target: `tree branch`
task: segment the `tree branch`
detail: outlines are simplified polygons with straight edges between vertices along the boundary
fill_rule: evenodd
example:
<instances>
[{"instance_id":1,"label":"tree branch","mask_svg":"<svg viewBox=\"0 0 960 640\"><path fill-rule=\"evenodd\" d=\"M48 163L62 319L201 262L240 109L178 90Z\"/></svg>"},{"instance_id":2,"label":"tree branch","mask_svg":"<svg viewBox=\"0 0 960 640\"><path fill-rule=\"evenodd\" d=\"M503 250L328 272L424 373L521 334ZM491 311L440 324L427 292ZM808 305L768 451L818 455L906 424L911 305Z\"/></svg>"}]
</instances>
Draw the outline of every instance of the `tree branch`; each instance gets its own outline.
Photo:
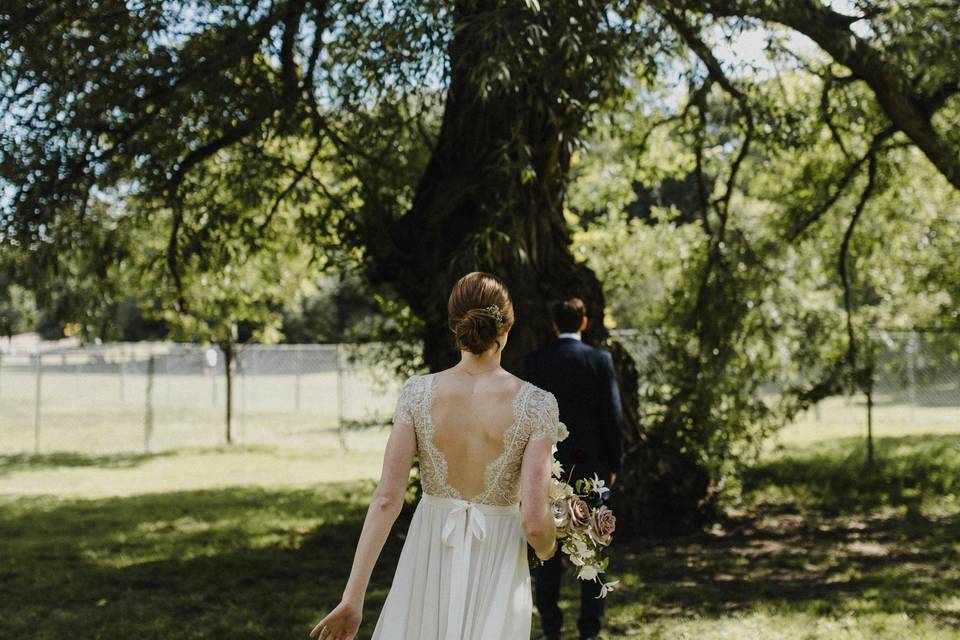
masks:
<instances>
[{"instance_id":1,"label":"tree branch","mask_svg":"<svg viewBox=\"0 0 960 640\"><path fill-rule=\"evenodd\" d=\"M290 194L303 179L310 170L314 161L322 148L323 138L318 138L311 153L302 166L298 168L289 184L281 193L277 195L271 208L264 220L259 227L259 232L262 234L271 223L275 214L283 200Z\"/></svg>"},{"instance_id":2,"label":"tree branch","mask_svg":"<svg viewBox=\"0 0 960 640\"><path fill-rule=\"evenodd\" d=\"M895 126L909 137L955 188L960 189L960 157L934 128L931 122L927 97L916 93L907 74L880 51L872 47L868 41L851 31L849 17L835 11L816 2L791 0L767 0L760 2L749 0L686 0L681 3L685 8L708 12L720 17L750 17L785 25L809 37L841 64L849 68L853 74L870 86L880 106Z\"/></svg>"},{"instance_id":3,"label":"tree branch","mask_svg":"<svg viewBox=\"0 0 960 640\"><path fill-rule=\"evenodd\" d=\"M791 231L787 237L788 242L794 242L827 213L837 202L858 173L863 164L868 163L882 149L882 144L896 132L895 128L891 126L875 135L869 149L860 157L848 166L841 177L836 181L837 187L811 214L805 218L799 226Z\"/></svg>"},{"instance_id":4,"label":"tree branch","mask_svg":"<svg viewBox=\"0 0 960 640\"><path fill-rule=\"evenodd\" d=\"M722 241L725 228L730 200L732 196L739 170L749 150L754 130L754 121L751 107L747 97L726 75L720 62L702 39L695 28L687 22L684 16L669 8L664 8L659 12L677 32L707 68L710 78L723 88L738 103L745 126L743 141L739 150L731 165L723 194L715 200L720 218L718 241Z\"/></svg>"},{"instance_id":5,"label":"tree branch","mask_svg":"<svg viewBox=\"0 0 960 640\"><path fill-rule=\"evenodd\" d=\"M852 316L852 296L848 263L850 244L855 228L874 189L876 180L877 160L876 154L870 154L868 162L867 181L847 227L840 247L839 264L839 271L843 288L844 307L846 316L846 326L848 341L847 361L851 369L856 370L857 346Z\"/></svg>"}]
</instances>

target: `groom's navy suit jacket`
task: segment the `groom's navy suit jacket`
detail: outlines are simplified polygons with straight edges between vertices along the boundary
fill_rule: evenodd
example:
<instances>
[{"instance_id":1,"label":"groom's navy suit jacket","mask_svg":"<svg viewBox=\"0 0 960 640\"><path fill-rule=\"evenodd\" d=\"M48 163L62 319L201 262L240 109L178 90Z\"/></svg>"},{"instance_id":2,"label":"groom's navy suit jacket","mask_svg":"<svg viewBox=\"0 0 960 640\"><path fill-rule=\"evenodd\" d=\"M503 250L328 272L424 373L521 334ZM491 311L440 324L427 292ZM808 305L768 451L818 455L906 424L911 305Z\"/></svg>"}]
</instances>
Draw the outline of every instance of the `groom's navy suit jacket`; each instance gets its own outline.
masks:
<instances>
[{"instance_id":1,"label":"groom's navy suit jacket","mask_svg":"<svg viewBox=\"0 0 960 640\"><path fill-rule=\"evenodd\" d=\"M611 354L583 343L575 338L557 338L541 349L528 353L524 360L524 378L555 396L558 403L560 420L565 424L569 432L568 438L558 444L556 458L564 467L566 474L573 472L573 479L590 477L595 473L608 480L610 472L620 473L622 453L623 412Z\"/></svg>"}]
</instances>

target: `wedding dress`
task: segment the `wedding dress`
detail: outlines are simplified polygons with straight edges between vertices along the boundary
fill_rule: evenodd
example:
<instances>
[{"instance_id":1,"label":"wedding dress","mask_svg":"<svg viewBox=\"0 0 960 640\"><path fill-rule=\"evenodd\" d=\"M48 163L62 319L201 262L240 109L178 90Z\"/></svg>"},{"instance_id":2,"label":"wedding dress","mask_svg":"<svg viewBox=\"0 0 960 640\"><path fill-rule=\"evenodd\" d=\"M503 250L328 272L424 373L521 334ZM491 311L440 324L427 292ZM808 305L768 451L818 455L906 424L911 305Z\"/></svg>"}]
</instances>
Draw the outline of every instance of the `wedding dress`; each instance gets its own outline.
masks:
<instances>
[{"instance_id":1,"label":"wedding dress","mask_svg":"<svg viewBox=\"0 0 960 640\"><path fill-rule=\"evenodd\" d=\"M513 398L513 422L503 433L503 452L483 467L483 491L467 500L451 483L459 470L448 469L447 458L435 443L432 410L437 393L436 373L411 377L402 386L395 415L415 428L423 495L416 508L400 556L394 579L372 636L374 640L527 640L530 635L532 608L530 576L527 561L527 545L521 525L519 505L521 464L526 444L540 438L550 438L554 443L566 429L560 422L557 401L552 394L524 380Z\"/></svg>"}]
</instances>

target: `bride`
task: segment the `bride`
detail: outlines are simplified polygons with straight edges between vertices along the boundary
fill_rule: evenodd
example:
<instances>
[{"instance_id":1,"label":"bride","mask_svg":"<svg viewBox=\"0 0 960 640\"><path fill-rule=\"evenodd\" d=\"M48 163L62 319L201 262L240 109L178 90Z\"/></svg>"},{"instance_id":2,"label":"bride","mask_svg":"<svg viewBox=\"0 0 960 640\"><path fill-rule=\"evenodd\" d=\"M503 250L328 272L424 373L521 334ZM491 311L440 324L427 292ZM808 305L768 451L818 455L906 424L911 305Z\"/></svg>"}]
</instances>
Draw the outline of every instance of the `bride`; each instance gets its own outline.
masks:
<instances>
[{"instance_id":1,"label":"bride","mask_svg":"<svg viewBox=\"0 0 960 640\"><path fill-rule=\"evenodd\" d=\"M365 594L373 567L400 511L414 455L419 457L422 488L390 589L372 636L376 640L526 640L530 636L532 601L527 556L528 542L540 559L547 560L556 552L556 532L548 501L553 445L566 428L560 423L556 398L550 393L516 377L499 367L501 354L514 321L513 306L504 282L489 273L473 272L458 280L448 299L449 326L461 351L461 362L445 371L409 377L402 385L385 453L381 478L368 509L342 600L309 634L321 640L353 640L359 631Z\"/></svg>"}]
</instances>

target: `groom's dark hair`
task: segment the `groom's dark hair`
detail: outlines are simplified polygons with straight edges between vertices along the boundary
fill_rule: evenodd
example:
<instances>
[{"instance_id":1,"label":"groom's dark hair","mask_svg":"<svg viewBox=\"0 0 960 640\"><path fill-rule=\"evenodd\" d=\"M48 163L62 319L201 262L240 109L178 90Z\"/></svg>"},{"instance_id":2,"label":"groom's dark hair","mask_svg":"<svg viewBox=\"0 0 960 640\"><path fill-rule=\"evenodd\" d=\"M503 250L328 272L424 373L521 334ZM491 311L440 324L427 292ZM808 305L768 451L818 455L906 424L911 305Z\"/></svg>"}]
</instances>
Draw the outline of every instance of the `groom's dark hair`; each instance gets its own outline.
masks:
<instances>
[{"instance_id":1,"label":"groom's dark hair","mask_svg":"<svg viewBox=\"0 0 960 640\"><path fill-rule=\"evenodd\" d=\"M585 306L582 300L576 297L564 299L555 301L551 306L551 316L553 321L561 332L575 332L579 331L583 319L586 313Z\"/></svg>"}]
</instances>

